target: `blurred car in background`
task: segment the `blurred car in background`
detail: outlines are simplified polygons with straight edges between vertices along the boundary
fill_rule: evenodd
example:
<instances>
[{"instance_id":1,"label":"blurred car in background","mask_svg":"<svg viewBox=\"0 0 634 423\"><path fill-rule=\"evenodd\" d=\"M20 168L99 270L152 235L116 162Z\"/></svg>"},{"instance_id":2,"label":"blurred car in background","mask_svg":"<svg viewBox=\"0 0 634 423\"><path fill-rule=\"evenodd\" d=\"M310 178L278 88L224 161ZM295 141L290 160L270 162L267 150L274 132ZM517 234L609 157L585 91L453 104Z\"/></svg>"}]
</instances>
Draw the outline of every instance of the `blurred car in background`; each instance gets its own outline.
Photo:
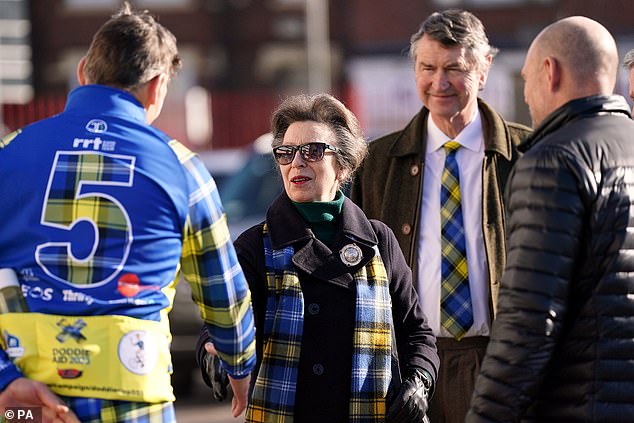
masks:
<instances>
[{"instance_id":1,"label":"blurred car in background","mask_svg":"<svg viewBox=\"0 0 634 423\"><path fill-rule=\"evenodd\" d=\"M272 134L265 134L260 137L252 144L252 148L248 158L240 170L224 181L223 186L219 189L220 195L226 214L231 237L234 241L243 231L264 220L267 209L282 190L282 183L277 166L273 158L271 148ZM214 170L210 166L210 171L214 176Z\"/></svg>"},{"instance_id":2,"label":"blurred car in background","mask_svg":"<svg viewBox=\"0 0 634 423\"><path fill-rule=\"evenodd\" d=\"M271 152L272 134L265 134L256 139L248 148L204 152L199 155L214 178L226 213L231 239L235 240L243 231L262 221L269 206L282 189L281 179ZM192 377L200 377L196 368L194 349L202 323L199 310L191 298L191 287L182 279L177 286L174 306L169 316L172 333L172 358L174 369L172 380L177 397L189 395L193 386Z\"/></svg>"},{"instance_id":3,"label":"blurred car in background","mask_svg":"<svg viewBox=\"0 0 634 423\"><path fill-rule=\"evenodd\" d=\"M220 193L222 188L228 180L242 169L246 163L251 153L252 147L245 148L225 149L200 152L198 155L212 175Z\"/></svg>"}]
</instances>

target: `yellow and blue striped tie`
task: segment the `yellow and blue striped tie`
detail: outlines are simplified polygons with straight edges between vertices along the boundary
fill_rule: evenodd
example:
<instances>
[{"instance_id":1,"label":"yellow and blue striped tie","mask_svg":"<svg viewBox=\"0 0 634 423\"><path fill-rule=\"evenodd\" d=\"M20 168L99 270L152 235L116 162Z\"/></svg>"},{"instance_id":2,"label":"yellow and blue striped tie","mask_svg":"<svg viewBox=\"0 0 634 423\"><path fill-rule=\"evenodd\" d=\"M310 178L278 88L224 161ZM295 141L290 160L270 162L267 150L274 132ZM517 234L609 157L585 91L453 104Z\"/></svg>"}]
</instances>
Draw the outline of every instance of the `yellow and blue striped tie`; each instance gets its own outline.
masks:
<instances>
[{"instance_id":1,"label":"yellow and blue striped tie","mask_svg":"<svg viewBox=\"0 0 634 423\"><path fill-rule=\"evenodd\" d=\"M459 171L458 164L456 160L456 153L461 145L455 141L449 141L444 145L446 156L441 182L441 246L442 250L441 269L441 325L458 340L462 339L467 331L473 324L473 315L472 304L469 287L465 234L461 201Z\"/></svg>"}]
</instances>

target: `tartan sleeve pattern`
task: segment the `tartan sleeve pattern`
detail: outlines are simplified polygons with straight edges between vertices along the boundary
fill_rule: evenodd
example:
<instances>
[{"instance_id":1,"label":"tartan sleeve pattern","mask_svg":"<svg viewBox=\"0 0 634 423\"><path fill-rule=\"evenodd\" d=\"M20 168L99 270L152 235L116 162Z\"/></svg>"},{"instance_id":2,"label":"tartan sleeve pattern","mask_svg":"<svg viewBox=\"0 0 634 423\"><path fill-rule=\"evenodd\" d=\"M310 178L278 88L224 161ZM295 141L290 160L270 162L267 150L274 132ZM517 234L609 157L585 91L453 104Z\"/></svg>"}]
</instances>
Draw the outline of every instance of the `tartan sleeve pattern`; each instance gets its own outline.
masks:
<instances>
[{"instance_id":1,"label":"tartan sleeve pattern","mask_svg":"<svg viewBox=\"0 0 634 423\"><path fill-rule=\"evenodd\" d=\"M2 149L8 146L10 142L14 140L21 132L21 128L17 130L8 134L0 139L0 149Z\"/></svg>"},{"instance_id":2,"label":"tartan sleeve pattern","mask_svg":"<svg viewBox=\"0 0 634 423\"><path fill-rule=\"evenodd\" d=\"M228 373L235 378L245 377L250 373L255 365L255 333L250 293L230 238L224 211L222 207L215 183L198 157L175 140L169 143L177 154L186 172L190 190L189 201L189 211L183 233L183 250L181 260L181 270L185 280L192 286L192 298L201 310L201 316L206 325L216 349Z\"/></svg>"}]
</instances>

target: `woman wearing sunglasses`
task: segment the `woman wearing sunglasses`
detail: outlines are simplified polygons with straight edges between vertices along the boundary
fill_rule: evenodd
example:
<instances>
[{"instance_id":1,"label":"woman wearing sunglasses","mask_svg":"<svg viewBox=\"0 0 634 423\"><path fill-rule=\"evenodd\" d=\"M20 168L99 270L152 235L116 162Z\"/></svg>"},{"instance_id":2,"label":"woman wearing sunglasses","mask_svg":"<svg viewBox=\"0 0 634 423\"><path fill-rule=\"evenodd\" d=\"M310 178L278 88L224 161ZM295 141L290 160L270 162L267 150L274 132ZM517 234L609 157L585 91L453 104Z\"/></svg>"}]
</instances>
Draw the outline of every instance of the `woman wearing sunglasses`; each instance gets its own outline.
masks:
<instances>
[{"instance_id":1,"label":"woman wearing sunglasses","mask_svg":"<svg viewBox=\"0 0 634 423\"><path fill-rule=\"evenodd\" d=\"M251 393L246 415L246 422L419 422L423 420L438 367L434 336L427 325L411 281L411 275L394 235L384 223L367 219L362 211L342 194L341 187L362 162L367 150L357 119L341 102L328 94L290 97L279 106L272 116L273 153L283 179L284 191L270 206L264 222L245 231L235 242L238 257L250 287L256 326L257 367L251 381ZM206 350L203 331L198 356L201 369L205 369Z\"/></svg>"}]
</instances>

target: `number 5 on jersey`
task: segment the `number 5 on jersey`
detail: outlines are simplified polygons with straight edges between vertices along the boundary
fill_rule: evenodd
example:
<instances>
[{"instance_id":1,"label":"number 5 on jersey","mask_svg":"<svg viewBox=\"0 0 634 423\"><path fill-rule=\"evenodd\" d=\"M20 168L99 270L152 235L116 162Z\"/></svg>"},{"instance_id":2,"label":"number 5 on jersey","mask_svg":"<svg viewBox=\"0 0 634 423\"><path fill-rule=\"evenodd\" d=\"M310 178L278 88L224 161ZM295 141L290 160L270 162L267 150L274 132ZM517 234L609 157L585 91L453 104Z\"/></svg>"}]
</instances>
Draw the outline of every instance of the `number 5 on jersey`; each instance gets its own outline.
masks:
<instances>
[{"instance_id":1,"label":"number 5 on jersey","mask_svg":"<svg viewBox=\"0 0 634 423\"><path fill-rule=\"evenodd\" d=\"M74 257L71 242L67 240L54 240L38 245L35 253L37 262L46 273L55 279L77 285L97 285L107 283L122 269L127 259L132 241L132 228L128 214L122 204L103 188L113 186L132 187L135 161L134 156L129 156L90 152L73 152L59 151L56 155L50 174L42 211L41 224L66 231L72 231L76 224L83 221L90 223L95 233L91 245L81 247L80 251L90 251L85 257Z\"/></svg>"}]
</instances>

